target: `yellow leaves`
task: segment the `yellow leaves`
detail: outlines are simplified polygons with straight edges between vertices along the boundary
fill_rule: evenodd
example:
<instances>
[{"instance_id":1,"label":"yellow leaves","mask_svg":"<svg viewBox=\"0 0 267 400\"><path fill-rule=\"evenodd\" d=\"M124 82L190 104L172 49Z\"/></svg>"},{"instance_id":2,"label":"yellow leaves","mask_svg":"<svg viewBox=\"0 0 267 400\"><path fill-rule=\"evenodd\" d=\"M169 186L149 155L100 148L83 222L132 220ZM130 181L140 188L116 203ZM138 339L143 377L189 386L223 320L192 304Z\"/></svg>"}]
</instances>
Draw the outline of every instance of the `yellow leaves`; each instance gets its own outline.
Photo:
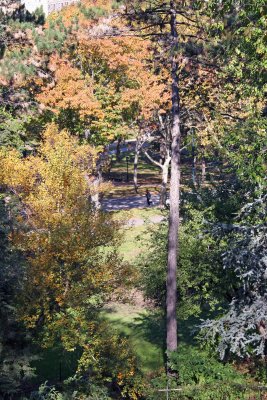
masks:
<instances>
[{"instance_id":1,"label":"yellow leaves","mask_svg":"<svg viewBox=\"0 0 267 400\"><path fill-rule=\"evenodd\" d=\"M90 201L90 196L102 190L107 190L108 185L94 185L93 174L98 152L87 144L79 144L78 138L70 136L66 131L59 131L55 124L50 124L43 135L43 140L36 155L21 159L18 153L12 150L0 150L1 167L0 183L8 185L19 196L21 212L16 222L22 225L23 229L16 228L10 237L14 246L22 252L28 260L27 275L24 288L25 297L21 302L21 317L31 328L37 323L39 316L43 315L50 330L56 329L55 317L58 310L66 310L69 306L78 307L88 302L90 298L103 293L106 299L125 278L124 271L115 253L110 250L103 251L103 246L112 246L116 227L110 215L95 211Z\"/></svg>"},{"instance_id":2,"label":"yellow leaves","mask_svg":"<svg viewBox=\"0 0 267 400\"><path fill-rule=\"evenodd\" d=\"M16 188L17 192L20 193L22 186L25 193L29 193L30 190L33 185L35 180L34 173L34 163L32 157L30 157L26 160L21 159L19 152L14 149L0 149L0 161L1 167L0 178L0 182L11 187Z\"/></svg>"},{"instance_id":3,"label":"yellow leaves","mask_svg":"<svg viewBox=\"0 0 267 400\"><path fill-rule=\"evenodd\" d=\"M39 149L39 153L36 157L20 158L19 153L13 150L7 151L2 150L0 154L0 159L2 166L0 176L1 183L13 188L15 193L19 193L25 205L30 212L30 219L32 224L36 227L41 226L45 227L50 226L56 226L64 220L65 224L71 224L69 212L73 207L84 205L85 210L86 208L87 199L90 192L90 181L87 180L85 174L91 175L95 165L97 155L95 150L88 145L79 145L78 140L70 136L66 131L58 132L56 125L50 125L47 129L43 136L43 142Z\"/></svg>"}]
</instances>

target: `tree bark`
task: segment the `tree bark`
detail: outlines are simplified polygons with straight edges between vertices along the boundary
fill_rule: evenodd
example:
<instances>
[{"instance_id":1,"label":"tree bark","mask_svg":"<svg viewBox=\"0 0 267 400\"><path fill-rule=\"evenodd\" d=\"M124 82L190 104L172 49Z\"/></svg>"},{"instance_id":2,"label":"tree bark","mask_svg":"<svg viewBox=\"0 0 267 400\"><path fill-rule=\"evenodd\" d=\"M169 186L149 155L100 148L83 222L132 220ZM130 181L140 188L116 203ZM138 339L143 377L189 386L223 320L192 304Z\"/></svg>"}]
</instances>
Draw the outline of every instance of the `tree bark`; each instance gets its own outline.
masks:
<instances>
[{"instance_id":1,"label":"tree bark","mask_svg":"<svg viewBox=\"0 0 267 400\"><path fill-rule=\"evenodd\" d=\"M103 181L102 170L102 163L101 154L97 162L96 169L96 174L93 181L93 186L95 190L95 195L94 193L91 197L91 200L96 210L100 210L101 209L101 205L99 189L100 186Z\"/></svg>"},{"instance_id":2,"label":"tree bark","mask_svg":"<svg viewBox=\"0 0 267 400\"><path fill-rule=\"evenodd\" d=\"M169 161L165 160L165 162L162 166L162 179L161 190L160 199L160 203L162 206L166 206L167 194L168 173L169 169L170 159Z\"/></svg>"},{"instance_id":3,"label":"tree bark","mask_svg":"<svg viewBox=\"0 0 267 400\"><path fill-rule=\"evenodd\" d=\"M201 183L204 184L206 180L206 161L204 157L205 156L202 156L201 163Z\"/></svg>"},{"instance_id":4,"label":"tree bark","mask_svg":"<svg viewBox=\"0 0 267 400\"><path fill-rule=\"evenodd\" d=\"M134 185L135 192L138 193L138 165L140 150L140 145L138 139L136 141L135 151L134 164L134 173L133 177Z\"/></svg>"},{"instance_id":5,"label":"tree bark","mask_svg":"<svg viewBox=\"0 0 267 400\"><path fill-rule=\"evenodd\" d=\"M119 161L120 161L121 149L120 145L121 146L122 139L120 138L118 138L116 148L116 160Z\"/></svg>"},{"instance_id":6,"label":"tree bark","mask_svg":"<svg viewBox=\"0 0 267 400\"><path fill-rule=\"evenodd\" d=\"M166 327L167 329L167 351L171 352L177 350L177 316L176 312L177 302L177 287L176 278L177 272L178 250L179 210L180 184L180 142L181 138L180 123L180 106L179 91L178 64L176 54L178 47L178 37L176 25L176 11L174 1L170 1L170 10L171 16L170 20L172 47L172 71L171 75L172 81L172 149L171 169L170 192L170 209L169 220L168 243L167 285L166 307L167 317Z\"/></svg>"}]
</instances>

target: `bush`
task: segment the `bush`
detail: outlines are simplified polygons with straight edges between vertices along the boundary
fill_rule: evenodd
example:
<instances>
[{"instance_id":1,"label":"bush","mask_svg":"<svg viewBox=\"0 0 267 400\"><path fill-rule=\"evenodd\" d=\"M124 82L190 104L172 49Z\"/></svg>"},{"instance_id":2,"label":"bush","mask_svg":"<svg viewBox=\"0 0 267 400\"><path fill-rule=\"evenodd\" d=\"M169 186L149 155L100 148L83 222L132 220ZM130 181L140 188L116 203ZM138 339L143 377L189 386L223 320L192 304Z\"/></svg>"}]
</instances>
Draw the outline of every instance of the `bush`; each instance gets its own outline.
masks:
<instances>
[{"instance_id":1,"label":"bush","mask_svg":"<svg viewBox=\"0 0 267 400\"><path fill-rule=\"evenodd\" d=\"M46 382L39 387L38 391L33 392L28 400L87 400L111 400L111 397L108 396L108 392L107 388L102 387L98 386L92 384L87 386L86 394L82 394L75 390L64 389L60 391L55 388L55 386L49 386ZM26 398L23 400L27 400Z\"/></svg>"},{"instance_id":2,"label":"bush","mask_svg":"<svg viewBox=\"0 0 267 400\"><path fill-rule=\"evenodd\" d=\"M179 375L177 379L172 378L169 383L169 387L173 389L178 388L182 391L173 391L171 395L172 400L178 399L203 400L225 400L248 399L249 393L246 392L246 386L247 382L246 377L235 370L232 365L222 363L215 358L210 356L207 352L201 351L193 347L181 346L178 352L170 354L170 365L173 370L179 371ZM148 395L147 400L164 400L165 392L158 392L159 389L163 389L167 387L167 382L166 375L152 380L152 389Z\"/></svg>"},{"instance_id":3,"label":"bush","mask_svg":"<svg viewBox=\"0 0 267 400\"><path fill-rule=\"evenodd\" d=\"M224 300L224 291L232 286L230 283L224 284L227 278L223 272L219 255L221 250L215 240L210 234L203 234L206 228L202 212L190 209L180 229L180 252L177 281L179 308L179 317L185 319L191 316L197 317L203 310L207 311L207 306L212 309ZM165 225L159 230L155 231L150 239L149 249L140 261L140 284L147 298L153 299L157 305L164 306L165 302L166 288L167 243L167 226Z\"/></svg>"}]
</instances>

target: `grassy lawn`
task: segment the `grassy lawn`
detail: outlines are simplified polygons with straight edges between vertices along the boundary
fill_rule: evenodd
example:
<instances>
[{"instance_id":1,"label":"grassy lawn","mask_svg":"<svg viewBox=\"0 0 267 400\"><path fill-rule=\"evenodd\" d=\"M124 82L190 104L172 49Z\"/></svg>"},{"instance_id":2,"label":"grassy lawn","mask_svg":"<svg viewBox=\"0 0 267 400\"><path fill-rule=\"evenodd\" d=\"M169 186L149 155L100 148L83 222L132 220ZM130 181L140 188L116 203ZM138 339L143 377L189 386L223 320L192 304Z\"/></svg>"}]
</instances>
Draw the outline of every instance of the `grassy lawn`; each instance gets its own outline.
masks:
<instances>
[{"instance_id":1,"label":"grassy lawn","mask_svg":"<svg viewBox=\"0 0 267 400\"><path fill-rule=\"evenodd\" d=\"M128 337L138 359L141 370L145 373L151 373L164 368L164 321L159 312L155 311L152 312L130 304L113 304L105 309L102 314L105 319L111 322L113 329L114 329Z\"/></svg>"},{"instance_id":2,"label":"grassy lawn","mask_svg":"<svg viewBox=\"0 0 267 400\"><path fill-rule=\"evenodd\" d=\"M123 304L115 303L109 304L102 313L103 317L112 323L112 327L121 333L128 337L135 351L140 363L140 367L144 373L151 373L164 368L164 342L165 338L164 327L164 319L161 312L155 309L154 310L148 309L143 305L136 305L130 299L128 303ZM143 209L133 209L114 212L114 218L122 222L135 220L136 221L143 221L143 224L138 226L126 226L121 229L122 237L122 242L119 249L120 254L127 261L133 264L138 260L138 256L142 254L147 248L150 235L153 229L157 229L161 225L151 222L150 218L164 215L162 211L156 208L145 208Z\"/></svg>"},{"instance_id":3,"label":"grassy lawn","mask_svg":"<svg viewBox=\"0 0 267 400\"><path fill-rule=\"evenodd\" d=\"M126 153L121 154L121 158L119 162L113 157L111 170L105 179L112 180L114 187L109 196L114 197L132 196L136 195L133 183L133 164L134 154L130 151L127 155ZM161 170L153 164L143 155L140 158L138 165L138 176L139 194L144 195L147 187L150 191L155 194L160 192L161 178ZM213 162L207 162L206 169L206 180L204 184L201 183L201 166L199 161L195 167L195 171L197 184L206 187L210 186L211 182L216 183L220 182L222 178L222 174L227 174L227 165L217 164ZM187 190L192 187L192 161L190 157L182 156L181 171L181 184L184 190ZM126 155L128 158L128 182L127 179L127 166Z\"/></svg>"},{"instance_id":4,"label":"grassy lawn","mask_svg":"<svg viewBox=\"0 0 267 400\"><path fill-rule=\"evenodd\" d=\"M134 170L133 161L133 154L131 153L128 154L128 182L127 179L127 166L126 155L124 152L119 162L114 158L112 161L112 167L110 173L105 178L112 181L114 185L113 189L110 193L109 197L115 197L132 196L136 195L133 183L133 174ZM153 164L149 163L145 158L141 158L138 167L138 181L139 189L138 194L144 195L147 187L153 193L157 193L160 191L161 177L161 172L159 168Z\"/></svg>"},{"instance_id":5,"label":"grassy lawn","mask_svg":"<svg viewBox=\"0 0 267 400\"><path fill-rule=\"evenodd\" d=\"M157 216L164 216L166 213L157 208L145 208L143 209L138 209L124 210L118 211L113 213L115 219L122 222L129 221L129 222L134 221L139 225L135 226L124 226L121 230L122 240L121 244L119 248L119 253L126 261L134 263L139 255L146 250L150 235L153 230L157 228L157 224L151 222L150 218Z\"/></svg>"}]
</instances>

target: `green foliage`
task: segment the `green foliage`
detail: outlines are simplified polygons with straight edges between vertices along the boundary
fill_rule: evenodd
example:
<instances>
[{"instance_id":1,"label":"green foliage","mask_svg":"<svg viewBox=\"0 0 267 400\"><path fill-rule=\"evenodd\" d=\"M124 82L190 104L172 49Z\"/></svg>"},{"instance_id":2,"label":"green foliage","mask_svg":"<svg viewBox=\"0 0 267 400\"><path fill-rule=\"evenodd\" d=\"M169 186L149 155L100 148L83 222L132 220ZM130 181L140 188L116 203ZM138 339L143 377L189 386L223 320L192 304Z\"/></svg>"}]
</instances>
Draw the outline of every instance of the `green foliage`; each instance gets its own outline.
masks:
<instances>
[{"instance_id":1,"label":"green foliage","mask_svg":"<svg viewBox=\"0 0 267 400\"><path fill-rule=\"evenodd\" d=\"M131 343L125 335L116 332L110 324L106 322L98 322L97 326L97 330L93 338L88 338L88 333L83 336L87 343L84 345L82 354L78 362L76 377L82 381L85 377L90 376L90 384L84 388L80 385L80 390L86 392L92 384L99 387L103 385L110 388L110 392L115 389L115 391L119 391L122 398L137 399L141 393L143 388L143 383L142 376L138 368L137 361Z\"/></svg>"},{"instance_id":2,"label":"green foliage","mask_svg":"<svg viewBox=\"0 0 267 400\"><path fill-rule=\"evenodd\" d=\"M221 43L225 49L222 54L225 62L225 72L231 76L231 83L232 89L240 96L248 96L255 95L262 98L266 89L267 75L266 71L267 63L266 28L267 24L266 13L266 2L263 0L255 0L248 2L242 2L242 6L238 6L235 0L229 0L222 2L218 0L210 0L203 5L208 8L212 17L211 32Z\"/></svg>"},{"instance_id":3,"label":"green foliage","mask_svg":"<svg viewBox=\"0 0 267 400\"><path fill-rule=\"evenodd\" d=\"M169 388L173 389L178 388L181 390L171 392L171 399L210 400L216 399L221 400L227 399L229 400L242 399L246 399L245 394L247 381L245 376L239 373L229 364L223 364L209 354L192 347L180 346L179 352L170 353L170 367L179 372L178 379L170 379L169 384ZM152 380L153 392L148 395L147 399L152 400L159 400L163 399L163 394L156 392L160 389L165 389L167 386L166 376Z\"/></svg>"},{"instance_id":4,"label":"green foliage","mask_svg":"<svg viewBox=\"0 0 267 400\"><path fill-rule=\"evenodd\" d=\"M213 308L221 302L223 290L219 290L222 273L218 256L219 252L216 241L208 234L204 235L205 224L203 220L204 215L200 211L189 210L187 218L184 220L180 230L180 250L179 269L177 281L178 287L179 311L180 317L187 318L191 315L197 316L202 310L207 307ZM165 305L166 277L167 251L167 225L159 231L157 231L153 234L148 252L142 258L140 262L141 281L141 285L144 290L147 297L156 300L157 304Z\"/></svg>"},{"instance_id":5,"label":"green foliage","mask_svg":"<svg viewBox=\"0 0 267 400\"><path fill-rule=\"evenodd\" d=\"M225 365L207 353L194 348L183 348L182 351L173 353L170 356L170 367L174 370L179 370L179 385L210 384L214 383L217 381L240 382L245 381L244 377L236 371L234 369L231 365L227 364Z\"/></svg>"},{"instance_id":6,"label":"green foliage","mask_svg":"<svg viewBox=\"0 0 267 400\"><path fill-rule=\"evenodd\" d=\"M79 7L80 10L84 16L88 19L97 19L99 18L107 15L107 11L106 10L102 8L97 6L89 7L89 8L82 4L80 4Z\"/></svg>"},{"instance_id":7,"label":"green foliage","mask_svg":"<svg viewBox=\"0 0 267 400\"><path fill-rule=\"evenodd\" d=\"M23 119L14 116L9 112L4 109L0 109L0 146L11 146L20 150L24 148L24 140L26 132L25 133L25 128Z\"/></svg>"},{"instance_id":8,"label":"green foliage","mask_svg":"<svg viewBox=\"0 0 267 400\"><path fill-rule=\"evenodd\" d=\"M12 107L0 107L0 148L2 146L15 148L24 154L24 155L30 152L37 146L44 127L47 122L47 114L40 115L37 109L30 104L29 103L29 108L22 113L20 107L16 109L12 109ZM20 92L20 94L23 99L27 98L27 93ZM6 96L5 90L2 95ZM20 96L18 92L16 96Z\"/></svg>"},{"instance_id":9,"label":"green foliage","mask_svg":"<svg viewBox=\"0 0 267 400\"><path fill-rule=\"evenodd\" d=\"M259 116L258 117L250 118L243 122L238 123L225 137L225 151L228 159L235 169L240 179L252 189L252 185L256 186L258 185L262 187L266 185L266 143L267 119Z\"/></svg>"},{"instance_id":10,"label":"green foliage","mask_svg":"<svg viewBox=\"0 0 267 400\"><path fill-rule=\"evenodd\" d=\"M124 0L113 0L112 3L112 9L115 10L119 9L123 4Z\"/></svg>"},{"instance_id":11,"label":"green foliage","mask_svg":"<svg viewBox=\"0 0 267 400\"><path fill-rule=\"evenodd\" d=\"M79 390L68 388L70 382L66 382L63 386L65 387L61 390L58 390L55 386L51 386L46 382L40 386L38 390L33 392L28 399L24 398L22 400L71 400L75 399L98 400L111 400L111 398L108 394L108 389L104 387L93 384L84 385L85 390L83 395Z\"/></svg>"},{"instance_id":12,"label":"green foliage","mask_svg":"<svg viewBox=\"0 0 267 400\"><path fill-rule=\"evenodd\" d=\"M226 250L222 255L225 272L227 275L229 270L234 273L233 278L235 285L235 292L229 300L229 304L227 307L227 312L213 320L208 320L202 323L202 327L205 341L209 340L217 350L222 358L237 356L241 358L262 356L266 354L265 335L266 301L266 285L267 245L266 234L267 230L266 219L266 195L258 198L244 206L237 217L232 224L223 224L215 226L213 230L215 235L223 240L227 243Z\"/></svg>"},{"instance_id":13,"label":"green foliage","mask_svg":"<svg viewBox=\"0 0 267 400\"><path fill-rule=\"evenodd\" d=\"M114 330L110 323L100 321L92 323L89 319L86 326L90 328L94 324L96 328L94 333L85 331L81 328L76 341L78 343L77 350L67 352L61 347L55 351L55 345L53 349L44 350L41 354L43 358L33 363L39 376L35 381L40 382L40 378L45 379L49 382L53 382L59 378L59 367L61 372L61 377L64 382L60 387L59 392L63 394L68 400L74 392L80 395L92 396L92 399L101 399L108 398L108 392L112 398L112 393L120 392L122 396L129 396L132 400L142 389L142 377L137 367L137 361L131 343L124 334L118 333ZM48 384L40 387L44 389L50 391ZM72 338L72 347L74 344L74 338ZM68 366L68 362L72 363ZM68 335L69 331L65 333ZM44 375L44 368L46 372Z\"/></svg>"},{"instance_id":14,"label":"green foliage","mask_svg":"<svg viewBox=\"0 0 267 400\"><path fill-rule=\"evenodd\" d=\"M27 333L22 325L17 320L17 301L16 297L21 290L21 286L24 276L25 267L23 258L8 241L8 236L14 227L10 215L11 210L15 210L17 206L16 202L11 197L4 193L1 193L0 198L0 252L1 256L0 269L0 397L12 398L13 395L19 393L21 389L21 385L27 383L34 375L34 370L30 364L35 358L34 354L31 352L30 343L30 337Z\"/></svg>"},{"instance_id":15,"label":"green foliage","mask_svg":"<svg viewBox=\"0 0 267 400\"><path fill-rule=\"evenodd\" d=\"M59 52L64 48L65 44L69 31L63 23L61 18L57 18L56 20L50 20L47 28L40 34L37 30L33 30L33 36L34 42L37 48L40 53L49 54L55 51Z\"/></svg>"},{"instance_id":16,"label":"green foliage","mask_svg":"<svg viewBox=\"0 0 267 400\"><path fill-rule=\"evenodd\" d=\"M31 49L15 49L5 53L5 57L2 61L0 67L0 73L6 77L7 79L11 79L15 74L19 74L22 76L33 76L36 71L36 67L32 64L27 62L31 53Z\"/></svg>"},{"instance_id":17,"label":"green foliage","mask_svg":"<svg viewBox=\"0 0 267 400\"><path fill-rule=\"evenodd\" d=\"M40 386L38 392L33 392L30 396L29 400L62 400L67 399L67 396L63 394L56 390L56 389L53 385L52 387L47 384L47 382L46 382Z\"/></svg>"}]
</instances>

